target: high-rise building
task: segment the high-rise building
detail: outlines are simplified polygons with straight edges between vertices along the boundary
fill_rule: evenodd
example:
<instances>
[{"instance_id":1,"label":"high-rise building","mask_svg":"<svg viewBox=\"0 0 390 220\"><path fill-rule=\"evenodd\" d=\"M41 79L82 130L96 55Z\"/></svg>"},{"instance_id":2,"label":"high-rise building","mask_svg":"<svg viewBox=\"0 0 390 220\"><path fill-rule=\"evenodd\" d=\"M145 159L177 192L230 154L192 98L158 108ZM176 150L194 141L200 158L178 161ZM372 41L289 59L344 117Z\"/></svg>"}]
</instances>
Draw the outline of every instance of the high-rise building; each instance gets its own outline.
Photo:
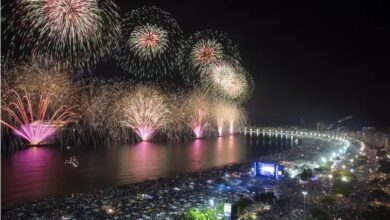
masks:
<instances>
[{"instance_id":1,"label":"high-rise building","mask_svg":"<svg viewBox=\"0 0 390 220\"><path fill-rule=\"evenodd\" d=\"M374 127L363 127L362 130L362 137L364 142L371 144L375 144L375 140L376 128Z\"/></svg>"},{"instance_id":2,"label":"high-rise building","mask_svg":"<svg viewBox=\"0 0 390 220\"><path fill-rule=\"evenodd\" d=\"M326 124L324 122L320 121L318 123L317 121L316 128L318 133L324 132L326 129Z\"/></svg>"}]
</instances>

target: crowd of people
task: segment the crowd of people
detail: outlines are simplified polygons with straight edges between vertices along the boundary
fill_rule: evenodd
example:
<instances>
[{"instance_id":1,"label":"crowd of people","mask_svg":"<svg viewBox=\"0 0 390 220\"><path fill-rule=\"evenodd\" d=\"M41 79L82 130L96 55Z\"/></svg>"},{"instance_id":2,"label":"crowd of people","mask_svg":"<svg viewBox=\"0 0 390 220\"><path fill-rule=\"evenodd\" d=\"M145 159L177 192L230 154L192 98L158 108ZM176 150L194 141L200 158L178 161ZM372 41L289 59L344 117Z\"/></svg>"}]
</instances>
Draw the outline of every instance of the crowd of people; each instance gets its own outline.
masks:
<instances>
[{"instance_id":1,"label":"crowd of people","mask_svg":"<svg viewBox=\"0 0 390 220\"><path fill-rule=\"evenodd\" d=\"M193 173L158 179L100 190L88 193L79 193L64 197L49 198L33 201L18 205L3 207L2 211L4 219L11 219L15 217L24 218L39 217L51 219L96 218L106 218L153 219L173 219L190 208L201 208L210 207L210 198L217 203L229 203L233 204L243 198L253 199L255 195L270 189L281 194L281 212L287 212L284 206L294 209L294 205L301 210L302 203L286 202L294 195L291 191L296 186L300 187L296 179L275 180L277 179L250 176L251 162L239 164L233 164L226 166ZM264 156L257 160L271 160L275 161L301 159L309 159L321 151L328 151L332 145L331 141L316 139L303 139L302 143L282 152L278 152ZM271 208L270 213L278 212L277 204L275 208ZM303 214L297 211L297 215Z\"/></svg>"},{"instance_id":2,"label":"crowd of people","mask_svg":"<svg viewBox=\"0 0 390 220\"><path fill-rule=\"evenodd\" d=\"M311 177L316 177L303 180L300 176L292 177L287 171L284 178L280 180L270 177L251 176L251 161L239 164L233 164L197 172L145 181L140 183L118 186L92 192L74 194L64 197L54 197L29 202L17 205L2 207L2 214L4 219L12 219L16 217L22 219L31 218L54 219L108 219L177 219L183 213L192 208L202 209L215 207L220 204L230 203L234 206L244 199L250 203L239 213L242 217L262 219L301 219L307 216L321 215L346 219L355 216L367 216L378 202L369 198L373 178L375 178L378 167L378 158L373 150L369 148L364 149L360 148L360 142L353 142L348 150L337 158L336 166L329 170L314 169ZM259 161L273 161L277 163L297 164L301 163L306 164L318 162L322 155L328 155L342 147L341 141L329 139L322 137L308 138L301 135L294 135L291 140L300 140L290 148L282 152L277 151L255 159ZM328 178L333 171L350 169L358 181L352 185L352 192L348 195L342 195L335 193L333 187L335 182ZM359 157L365 158L367 163L364 167L351 161ZM264 193L272 192L273 196L271 200L262 200ZM362 201L367 205L361 206Z\"/></svg>"}]
</instances>

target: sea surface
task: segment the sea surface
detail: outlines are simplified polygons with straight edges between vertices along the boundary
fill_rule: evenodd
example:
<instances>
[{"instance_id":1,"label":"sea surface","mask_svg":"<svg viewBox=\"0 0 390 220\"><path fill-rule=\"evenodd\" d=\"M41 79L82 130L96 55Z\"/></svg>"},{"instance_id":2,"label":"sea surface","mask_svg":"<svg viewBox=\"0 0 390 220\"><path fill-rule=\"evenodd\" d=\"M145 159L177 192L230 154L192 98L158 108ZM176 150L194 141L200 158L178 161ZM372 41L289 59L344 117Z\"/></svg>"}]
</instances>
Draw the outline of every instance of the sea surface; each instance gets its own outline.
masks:
<instances>
[{"instance_id":1,"label":"sea surface","mask_svg":"<svg viewBox=\"0 0 390 220\"><path fill-rule=\"evenodd\" d=\"M11 152L1 154L1 199L3 204L9 204L23 202L50 196L61 196L79 192L86 192L111 186L127 184L152 179L211 168L233 163L238 163L254 159L271 153L278 152L294 147L294 138L287 136L272 137L259 135L247 136L239 135L211 139L199 139L186 143L158 143L142 142L134 145L102 146L97 147L85 146L75 147L71 146L59 147L54 146L30 147Z\"/></svg>"}]
</instances>

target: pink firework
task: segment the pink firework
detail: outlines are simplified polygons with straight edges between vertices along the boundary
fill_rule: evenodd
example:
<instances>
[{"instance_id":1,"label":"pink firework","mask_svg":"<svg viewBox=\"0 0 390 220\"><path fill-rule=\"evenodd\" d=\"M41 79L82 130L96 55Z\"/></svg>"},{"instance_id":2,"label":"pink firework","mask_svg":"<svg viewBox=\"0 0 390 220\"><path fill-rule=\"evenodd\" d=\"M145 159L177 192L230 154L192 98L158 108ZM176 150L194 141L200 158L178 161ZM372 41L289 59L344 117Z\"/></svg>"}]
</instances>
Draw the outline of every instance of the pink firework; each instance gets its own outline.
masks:
<instances>
[{"instance_id":1,"label":"pink firework","mask_svg":"<svg viewBox=\"0 0 390 220\"><path fill-rule=\"evenodd\" d=\"M203 137L203 133L204 131L205 125L197 125L192 128L194 133L196 137L197 138L201 138Z\"/></svg>"},{"instance_id":2,"label":"pink firework","mask_svg":"<svg viewBox=\"0 0 390 220\"><path fill-rule=\"evenodd\" d=\"M51 102L51 97L48 93L45 97L41 96L37 107L37 111L34 113L34 107L30 98L27 94L22 97L15 91L11 89L11 101L8 106L1 108L9 117L9 121L7 122L0 120L1 123L12 130L14 134L19 136L28 141L32 145L37 145L45 143L49 139L54 136L54 135L59 128L71 122L75 121L78 116L65 106L59 108L49 117L47 111Z\"/></svg>"},{"instance_id":3,"label":"pink firework","mask_svg":"<svg viewBox=\"0 0 390 220\"><path fill-rule=\"evenodd\" d=\"M207 108L202 108L202 106L196 106L198 107L193 106L196 108L192 110L193 112L191 116L191 128L193 131L197 139L198 138L202 138L203 136L204 130L208 124L208 113L209 109Z\"/></svg>"},{"instance_id":4,"label":"pink firework","mask_svg":"<svg viewBox=\"0 0 390 220\"><path fill-rule=\"evenodd\" d=\"M208 95L203 91L195 90L188 94L183 105L185 113L187 118L188 124L192 130L196 138L203 138L205 128L209 125L211 114L211 110L212 102L208 99Z\"/></svg>"},{"instance_id":5,"label":"pink firework","mask_svg":"<svg viewBox=\"0 0 390 220\"><path fill-rule=\"evenodd\" d=\"M234 120L232 120L234 119L230 120L229 129L229 134L232 135L234 134Z\"/></svg>"},{"instance_id":6,"label":"pink firework","mask_svg":"<svg viewBox=\"0 0 390 220\"><path fill-rule=\"evenodd\" d=\"M144 125L145 126L140 125L142 126L135 128L135 131L138 136L143 140L141 141L147 141L151 140L153 134L155 130L152 126Z\"/></svg>"},{"instance_id":7,"label":"pink firework","mask_svg":"<svg viewBox=\"0 0 390 220\"><path fill-rule=\"evenodd\" d=\"M18 130L13 130L14 134L19 136L25 139L26 140L28 140L31 145L38 145L42 143L44 143L51 138L55 134L57 130L55 126L38 121L35 121L34 123L22 125Z\"/></svg>"},{"instance_id":8,"label":"pink firework","mask_svg":"<svg viewBox=\"0 0 390 220\"><path fill-rule=\"evenodd\" d=\"M204 67L222 58L222 46L214 40L200 40L200 41L196 43L192 49L191 53L192 61L192 65L198 67Z\"/></svg>"},{"instance_id":9,"label":"pink firework","mask_svg":"<svg viewBox=\"0 0 390 220\"><path fill-rule=\"evenodd\" d=\"M218 126L217 131L218 131L218 135L221 136L223 135L223 122L218 122Z\"/></svg>"},{"instance_id":10,"label":"pink firework","mask_svg":"<svg viewBox=\"0 0 390 220\"><path fill-rule=\"evenodd\" d=\"M151 47L156 46L159 42L159 38L157 34L158 33L152 32L144 32L139 38L139 43L145 47Z\"/></svg>"},{"instance_id":11,"label":"pink firework","mask_svg":"<svg viewBox=\"0 0 390 220\"><path fill-rule=\"evenodd\" d=\"M215 51L214 48L204 46L197 51L196 55L196 59L199 60L200 63L205 64L209 63L209 61L213 59L215 55Z\"/></svg>"},{"instance_id":12,"label":"pink firework","mask_svg":"<svg viewBox=\"0 0 390 220\"><path fill-rule=\"evenodd\" d=\"M94 24L100 20L99 16L99 12L97 2L92 0L47 0L43 2L42 8L43 14L46 15L47 21L50 25L48 25L52 34L56 33L63 41L67 41L71 37L75 37L79 38L84 41L92 34L97 33L98 26Z\"/></svg>"}]
</instances>

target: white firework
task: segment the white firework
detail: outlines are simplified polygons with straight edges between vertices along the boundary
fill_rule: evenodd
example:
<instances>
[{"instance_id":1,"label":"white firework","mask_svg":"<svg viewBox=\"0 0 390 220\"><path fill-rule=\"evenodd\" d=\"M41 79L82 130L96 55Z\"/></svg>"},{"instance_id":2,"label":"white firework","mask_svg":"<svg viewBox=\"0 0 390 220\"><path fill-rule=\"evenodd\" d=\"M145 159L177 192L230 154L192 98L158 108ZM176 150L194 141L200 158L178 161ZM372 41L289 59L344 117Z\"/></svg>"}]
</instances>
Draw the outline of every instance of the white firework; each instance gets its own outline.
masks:
<instances>
[{"instance_id":1,"label":"white firework","mask_svg":"<svg viewBox=\"0 0 390 220\"><path fill-rule=\"evenodd\" d=\"M151 60L159 56L164 53L164 51L168 48L169 44L168 33L167 31L161 28L154 25L147 24L145 25L139 26L134 29L129 38L128 43L132 51L143 60Z\"/></svg>"},{"instance_id":2,"label":"white firework","mask_svg":"<svg viewBox=\"0 0 390 220\"><path fill-rule=\"evenodd\" d=\"M17 0L13 9L13 15L11 19L10 28L15 30L17 35L24 41L20 48L23 48L22 54L34 57L43 64L54 64L61 66L77 69L81 69L85 67L90 67L111 53L116 36L119 30L119 15L117 6L110 0Z\"/></svg>"},{"instance_id":3,"label":"white firework","mask_svg":"<svg viewBox=\"0 0 390 220\"><path fill-rule=\"evenodd\" d=\"M241 99L239 98L246 95L248 88L248 83L245 75L241 72L241 68L232 64L228 62L219 62L211 65L209 69L208 73L205 77L216 91L218 95L230 100Z\"/></svg>"},{"instance_id":4,"label":"white firework","mask_svg":"<svg viewBox=\"0 0 390 220\"><path fill-rule=\"evenodd\" d=\"M42 3L41 13L36 13L35 16L44 16L40 19L36 19L36 25L44 27L42 31L47 31L49 36L58 37L61 41L66 42L76 39L80 42L84 42L88 41L90 37L96 33L99 26L95 24L101 24L101 12L97 4L96 0L44 0Z\"/></svg>"},{"instance_id":5,"label":"white firework","mask_svg":"<svg viewBox=\"0 0 390 220\"><path fill-rule=\"evenodd\" d=\"M168 102L167 97L162 93L152 86L139 86L134 93L124 98L119 106L120 110L119 113L124 115L119 118L123 118L122 123L124 126L132 128L139 137L144 141L151 139L155 131L160 129L167 125L171 121L170 118L171 111Z\"/></svg>"},{"instance_id":6,"label":"white firework","mask_svg":"<svg viewBox=\"0 0 390 220\"><path fill-rule=\"evenodd\" d=\"M238 83L239 77L238 79L237 74L233 66L232 66L228 64L224 63L222 64L216 65L211 68L210 74L212 82L219 87L225 92L229 94L229 95L233 95L240 91L240 84Z\"/></svg>"}]
</instances>

